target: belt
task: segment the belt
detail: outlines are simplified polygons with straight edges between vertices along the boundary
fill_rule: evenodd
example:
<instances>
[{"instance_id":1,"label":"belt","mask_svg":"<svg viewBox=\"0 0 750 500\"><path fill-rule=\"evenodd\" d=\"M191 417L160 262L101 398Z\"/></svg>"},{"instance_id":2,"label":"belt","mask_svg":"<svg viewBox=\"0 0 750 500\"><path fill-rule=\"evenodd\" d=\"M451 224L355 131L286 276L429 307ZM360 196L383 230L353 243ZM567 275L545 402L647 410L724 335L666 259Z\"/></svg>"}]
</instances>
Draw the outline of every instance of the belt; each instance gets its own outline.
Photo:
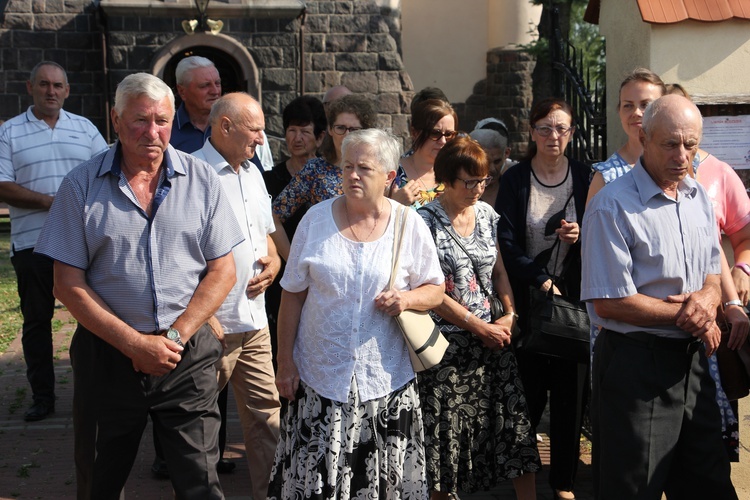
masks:
<instances>
[{"instance_id":1,"label":"belt","mask_svg":"<svg viewBox=\"0 0 750 500\"><path fill-rule=\"evenodd\" d=\"M615 335L619 338L633 344L652 349L665 350L690 354L696 353L702 343L701 339L691 338L680 339L663 337L650 333L638 331L625 334L606 329L601 330Z\"/></svg>"}]
</instances>

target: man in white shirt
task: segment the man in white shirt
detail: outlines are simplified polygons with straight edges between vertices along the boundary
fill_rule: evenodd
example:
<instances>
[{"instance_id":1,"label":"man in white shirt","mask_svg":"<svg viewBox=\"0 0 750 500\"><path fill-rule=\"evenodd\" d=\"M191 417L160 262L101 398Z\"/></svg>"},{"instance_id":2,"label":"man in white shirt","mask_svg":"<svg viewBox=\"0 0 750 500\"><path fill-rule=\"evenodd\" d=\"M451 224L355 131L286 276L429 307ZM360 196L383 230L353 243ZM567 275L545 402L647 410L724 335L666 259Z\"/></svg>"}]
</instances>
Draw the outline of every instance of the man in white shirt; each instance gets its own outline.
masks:
<instances>
[{"instance_id":1,"label":"man in white shirt","mask_svg":"<svg viewBox=\"0 0 750 500\"><path fill-rule=\"evenodd\" d=\"M279 435L280 403L273 370L270 337L265 309L264 293L280 269L280 260L270 235L274 230L270 199L260 172L249 160L255 155L256 147L263 144L264 115L257 101L245 93L232 93L224 96L213 105L209 119L211 137L195 155L213 165L217 172L245 236L245 241L233 249L236 264L237 282L215 316L223 327L227 346L223 357L217 364L219 389L231 382L237 403L242 426L252 485L252 498L265 498Z\"/></svg>"},{"instance_id":2,"label":"man in white shirt","mask_svg":"<svg viewBox=\"0 0 750 500\"><path fill-rule=\"evenodd\" d=\"M53 277L53 263L47 257L33 253L36 242L53 200L62 180L69 171L107 148L107 144L95 126L86 118L66 112L62 108L70 90L65 70L59 64L45 60L34 67L27 82L27 89L34 103L23 113L5 122L0 128L0 199L10 206L11 228L11 260L16 273L18 289L23 317L22 342L27 369L27 376L32 390L33 404L23 417L27 421L41 421L54 411L55 402L52 334L51 323L54 314Z\"/></svg>"}]
</instances>

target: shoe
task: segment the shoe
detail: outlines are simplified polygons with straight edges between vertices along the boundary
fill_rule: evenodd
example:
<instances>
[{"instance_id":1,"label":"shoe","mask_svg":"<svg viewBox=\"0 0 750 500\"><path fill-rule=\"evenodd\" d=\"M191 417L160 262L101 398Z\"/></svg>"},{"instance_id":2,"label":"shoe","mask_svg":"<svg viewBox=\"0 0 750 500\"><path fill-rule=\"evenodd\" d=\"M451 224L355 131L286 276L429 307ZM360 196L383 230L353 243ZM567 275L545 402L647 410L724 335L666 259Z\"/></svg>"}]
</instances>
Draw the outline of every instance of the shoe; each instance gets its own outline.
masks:
<instances>
[{"instance_id":1,"label":"shoe","mask_svg":"<svg viewBox=\"0 0 750 500\"><path fill-rule=\"evenodd\" d=\"M226 474L230 473L234 471L236 467L236 463L233 462L227 459L220 459L217 465L217 472L221 474Z\"/></svg>"},{"instance_id":2,"label":"shoe","mask_svg":"<svg viewBox=\"0 0 750 500\"><path fill-rule=\"evenodd\" d=\"M151 470L152 474L157 478L162 479L169 479L170 475L167 466L166 461L156 456L152 465Z\"/></svg>"},{"instance_id":3,"label":"shoe","mask_svg":"<svg viewBox=\"0 0 750 500\"><path fill-rule=\"evenodd\" d=\"M24 420L28 422L39 421L44 419L51 414L55 412L54 402L39 401L34 403L24 415Z\"/></svg>"}]
</instances>

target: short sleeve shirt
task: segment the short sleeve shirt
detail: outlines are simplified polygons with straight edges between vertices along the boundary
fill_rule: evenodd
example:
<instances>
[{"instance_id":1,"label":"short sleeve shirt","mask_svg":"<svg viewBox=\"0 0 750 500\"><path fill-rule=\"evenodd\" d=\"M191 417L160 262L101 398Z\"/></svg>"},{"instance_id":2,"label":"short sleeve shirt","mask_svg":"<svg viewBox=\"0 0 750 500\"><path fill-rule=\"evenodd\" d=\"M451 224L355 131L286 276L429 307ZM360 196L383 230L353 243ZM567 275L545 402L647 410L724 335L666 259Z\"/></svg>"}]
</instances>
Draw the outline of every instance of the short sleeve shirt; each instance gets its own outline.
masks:
<instances>
[{"instance_id":1,"label":"short sleeve shirt","mask_svg":"<svg viewBox=\"0 0 750 500\"><path fill-rule=\"evenodd\" d=\"M247 297L246 290L249 280L262 272L263 268L257 261L268 254L267 236L275 230L271 210L271 202L262 177L257 168L248 161L242 163L237 173L214 147L209 139L203 148L195 153L196 157L206 161L213 166L217 173L245 239L233 249L237 280L227 297L215 315L227 334L258 330L268 325L265 309L265 294L261 294L251 299Z\"/></svg>"},{"instance_id":2,"label":"short sleeve shirt","mask_svg":"<svg viewBox=\"0 0 750 500\"><path fill-rule=\"evenodd\" d=\"M599 317L593 307L592 299L629 297L638 293L664 300L667 296L697 291L702 288L708 275L720 274L719 246L716 227L710 201L704 189L694 180L688 177L679 182L677 200L666 196L649 175L639 161L628 174L607 185L592 199L586 211L582 227L582 257L583 265L581 298L588 302L588 311L593 323L621 333L644 331L667 337L684 338L690 335L673 325L638 326Z\"/></svg>"},{"instance_id":3,"label":"short sleeve shirt","mask_svg":"<svg viewBox=\"0 0 750 500\"><path fill-rule=\"evenodd\" d=\"M57 123L53 129L43 120L38 119L33 115L33 105L26 112L7 121L0 128L0 182L12 182L30 190L47 195L55 195L65 175L80 164L107 149L107 144L95 126L86 118L61 110ZM11 219L11 251L29 249L35 246L40 232L48 214L47 210L15 207L11 206L9 210Z\"/></svg>"},{"instance_id":4,"label":"short sleeve shirt","mask_svg":"<svg viewBox=\"0 0 750 500\"><path fill-rule=\"evenodd\" d=\"M307 208L320 202L343 194L342 179L342 173L341 168L328 162L323 158L312 158L297 175L293 177L289 183L273 201L273 212L283 222L290 218L301 208Z\"/></svg>"},{"instance_id":5,"label":"short sleeve shirt","mask_svg":"<svg viewBox=\"0 0 750 500\"><path fill-rule=\"evenodd\" d=\"M314 206L301 221L294 238L281 286L291 292L309 291L302 309L293 355L302 380L324 397L346 403L352 380L355 376L361 400L367 401L384 396L401 387L414 378L414 373L402 335L394 319L374 306L375 297L387 288L391 272L394 231L393 224L398 203L390 200L390 220L384 234L376 241L362 243L347 239L340 232L333 218L333 198ZM444 281L432 237L422 219L414 211L409 210L394 288L401 290L414 289L424 284L439 284Z\"/></svg>"},{"instance_id":6,"label":"short sleeve shirt","mask_svg":"<svg viewBox=\"0 0 750 500\"><path fill-rule=\"evenodd\" d=\"M728 235L732 235L750 223L750 199L742 181L734 171L731 166L712 155L708 155L704 160L699 163L696 174L697 180L706 190L712 202L717 223L721 231Z\"/></svg>"},{"instance_id":7,"label":"short sleeve shirt","mask_svg":"<svg viewBox=\"0 0 750 500\"><path fill-rule=\"evenodd\" d=\"M595 163L592 168L594 172L598 172L602 174L606 185L607 184L620 177L631 170L632 166L617 152L615 152L606 161Z\"/></svg>"},{"instance_id":8,"label":"short sleeve shirt","mask_svg":"<svg viewBox=\"0 0 750 500\"><path fill-rule=\"evenodd\" d=\"M117 142L111 149L76 168L63 180L35 250L57 261L85 270L87 283L105 302L119 318L138 331L147 332L169 327L186 308L196 288L206 272L208 261L224 256L243 240L242 233L216 174L211 166L201 160L168 147L151 218L140 206L120 168L120 146Z\"/></svg>"}]
</instances>

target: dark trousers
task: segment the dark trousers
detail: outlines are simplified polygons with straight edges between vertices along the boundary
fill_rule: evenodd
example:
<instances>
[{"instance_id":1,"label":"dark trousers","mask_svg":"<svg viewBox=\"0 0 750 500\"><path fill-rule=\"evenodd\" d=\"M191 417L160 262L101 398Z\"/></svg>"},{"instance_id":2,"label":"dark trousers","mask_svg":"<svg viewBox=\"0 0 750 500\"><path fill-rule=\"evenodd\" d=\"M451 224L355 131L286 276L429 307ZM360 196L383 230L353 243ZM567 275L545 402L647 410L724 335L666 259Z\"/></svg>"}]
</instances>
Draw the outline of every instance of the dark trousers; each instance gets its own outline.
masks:
<instances>
[{"instance_id":1,"label":"dark trousers","mask_svg":"<svg viewBox=\"0 0 750 500\"><path fill-rule=\"evenodd\" d=\"M691 499L736 500L737 496L731 482L729 461L722 442L720 413L715 398L715 385L710 376L703 346L689 339L664 339L645 332L624 335L604 329L598 337L594 354L592 377L593 387L591 411L593 427L593 469L595 497L604 500L659 500L664 491L669 499Z\"/></svg>"},{"instance_id":2,"label":"dark trousers","mask_svg":"<svg viewBox=\"0 0 750 500\"><path fill-rule=\"evenodd\" d=\"M55 299L53 295L53 261L45 256L33 254L33 248L14 252L11 261L16 274L18 291L23 319L22 344L27 370L27 378L31 387L34 402L53 402L55 398L55 379L53 361L53 348L51 322L54 314Z\"/></svg>"},{"instance_id":3,"label":"dark trousers","mask_svg":"<svg viewBox=\"0 0 750 500\"><path fill-rule=\"evenodd\" d=\"M537 429L548 401L549 390L550 420L550 464L549 483L552 488L567 491L573 490L580 456L580 440L583 413L588 393L588 366L576 362L518 350L516 355L528 404L532 426Z\"/></svg>"},{"instance_id":4,"label":"dark trousers","mask_svg":"<svg viewBox=\"0 0 750 500\"><path fill-rule=\"evenodd\" d=\"M134 371L130 359L80 325L72 339L70 351L74 377L74 393L73 408L78 499L118 499L134 463L143 431L150 415L161 443L177 499L223 499L217 473L219 416L216 404L218 394L215 363L221 355L223 348L207 326L202 327L186 344L182 359L173 371L161 378Z\"/></svg>"}]
</instances>

